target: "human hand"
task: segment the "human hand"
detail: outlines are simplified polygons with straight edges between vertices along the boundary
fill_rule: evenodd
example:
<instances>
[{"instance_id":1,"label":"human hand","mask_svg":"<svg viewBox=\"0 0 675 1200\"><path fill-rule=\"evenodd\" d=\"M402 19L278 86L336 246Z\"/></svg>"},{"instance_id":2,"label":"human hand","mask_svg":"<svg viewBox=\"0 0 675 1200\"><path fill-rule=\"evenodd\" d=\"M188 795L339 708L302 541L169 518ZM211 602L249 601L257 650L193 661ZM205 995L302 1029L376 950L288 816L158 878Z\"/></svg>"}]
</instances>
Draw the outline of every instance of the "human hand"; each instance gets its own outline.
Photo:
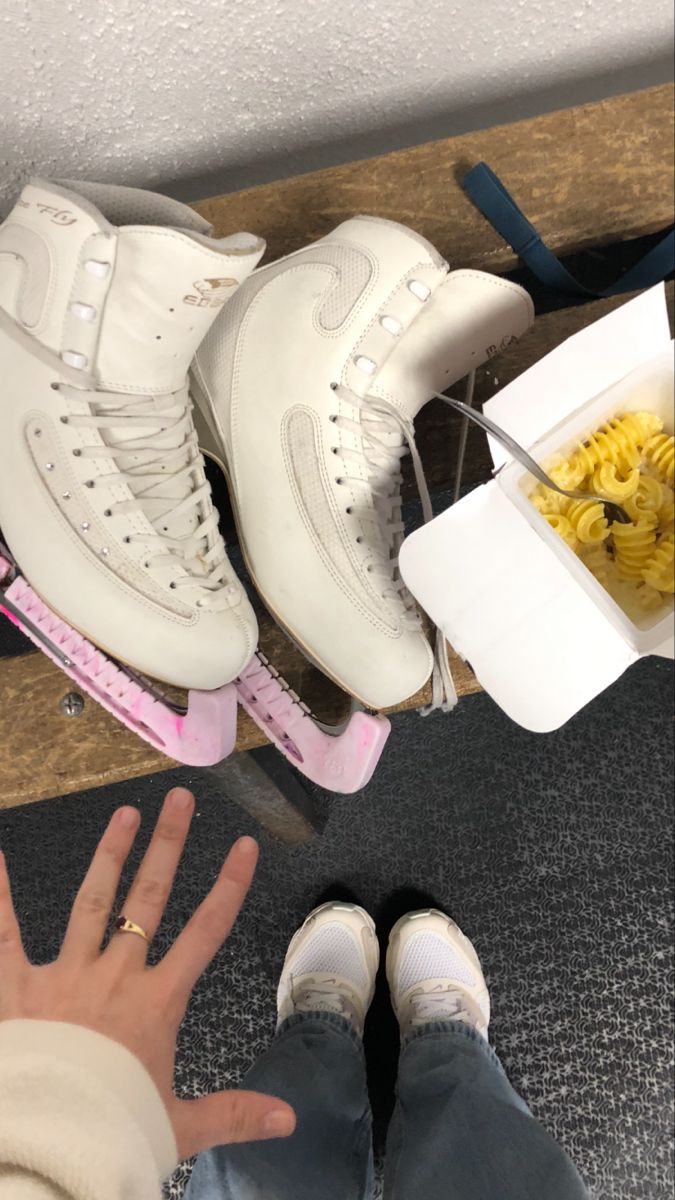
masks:
<instances>
[{"instance_id":1,"label":"human hand","mask_svg":"<svg viewBox=\"0 0 675 1200\"><path fill-rule=\"evenodd\" d=\"M148 943L133 933L116 933L103 953L100 949L115 901L120 876L140 823L140 813L130 806L116 811L103 835L76 898L58 959L45 966L33 966L26 958L12 902L4 857L0 852L0 1020L28 1018L81 1024L121 1043L143 1063L159 1091L172 1124L181 1159L214 1145L290 1135L296 1125L293 1110L282 1101L259 1093L231 1090L188 1101L177 1099L172 1088L177 1033L193 987L230 932L251 883L259 851L253 838L240 838L231 849L212 888L163 959L153 968L146 965ZM153 937L163 916L194 810L194 796L182 787L169 791L149 845L121 911Z\"/></svg>"}]
</instances>

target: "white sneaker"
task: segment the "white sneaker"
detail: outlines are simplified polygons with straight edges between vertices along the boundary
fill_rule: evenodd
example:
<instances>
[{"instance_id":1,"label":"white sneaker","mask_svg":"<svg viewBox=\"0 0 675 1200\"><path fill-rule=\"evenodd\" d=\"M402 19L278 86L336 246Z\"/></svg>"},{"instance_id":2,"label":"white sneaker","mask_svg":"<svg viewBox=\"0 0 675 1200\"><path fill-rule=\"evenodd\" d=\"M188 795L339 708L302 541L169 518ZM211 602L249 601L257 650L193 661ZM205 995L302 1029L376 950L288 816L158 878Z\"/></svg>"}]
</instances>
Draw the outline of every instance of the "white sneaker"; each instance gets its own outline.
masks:
<instances>
[{"instance_id":1,"label":"white sneaker","mask_svg":"<svg viewBox=\"0 0 675 1200\"><path fill-rule=\"evenodd\" d=\"M362 1036L365 1017L373 997L379 960L379 950L374 923L368 913L358 906L339 902L329 902L315 909L307 918L290 942L282 971L277 994L278 1024L298 1012L334 1013L350 1020L358 1033Z\"/></svg>"},{"instance_id":2,"label":"white sneaker","mask_svg":"<svg viewBox=\"0 0 675 1200\"><path fill-rule=\"evenodd\" d=\"M199 349L193 369L193 393L207 425L208 448L225 465L248 567L266 605L310 658L347 691L373 709L399 703L425 684L434 661L414 602L398 574L397 559L403 531L400 508L400 460L410 446L422 495L427 491L414 445L413 420L422 405L523 332L532 321L532 304L522 289L501 279L474 271L448 272L448 266L426 240L401 225L377 218L356 216L313 245L255 272Z\"/></svg>"},{"instance_id":3,"label":"white sneaker","mask_svg":"<svg viewBox=\"0 0 675 1200\"><path fill-rule=\"evenodd\" d=\"M392 1003L404 1038L415 1027L431 1021L449 1020L462 1022L474 1027L486 1040L490 1014L489 995L478 957L472 944L453 921L440 911L429 909L408 914L398 921L391 932L387 955L386 968Z\"/></svg>"},{"instance_id":4,"label":"white sneaker","mask_svg":"<svg viewBox=\"0 0 675 1200\"><path fill-rule=\"evenodd\" d=\"M0 529L23 574L49 607L114 657L151 676L184 687L212 689L229 682L251 658L258 638L254 614L227 560L193 426L187 380L189 361L220 309L259 260L265 244L248 233L213 240L209 225L191 210L165 197L125 187L35 180L26 187L0 231Z\"/></svg>"}]
</instances>

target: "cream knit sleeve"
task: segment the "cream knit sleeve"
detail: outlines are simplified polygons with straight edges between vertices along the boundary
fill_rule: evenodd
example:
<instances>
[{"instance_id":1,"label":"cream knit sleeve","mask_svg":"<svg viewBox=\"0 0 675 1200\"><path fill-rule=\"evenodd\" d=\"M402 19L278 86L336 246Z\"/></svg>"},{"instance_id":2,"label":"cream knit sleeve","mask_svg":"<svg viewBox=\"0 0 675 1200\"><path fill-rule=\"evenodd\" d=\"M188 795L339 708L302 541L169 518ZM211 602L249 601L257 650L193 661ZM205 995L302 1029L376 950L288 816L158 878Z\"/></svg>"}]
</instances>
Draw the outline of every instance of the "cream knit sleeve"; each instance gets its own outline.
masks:
<instances>
[{"instance_id":1,"label":"cream knit sleeve","mask_svg":"<svg viewBox=\"0 0 675 1200\"><path fill-rule=\"evenodd\" d=\"M116 1042L83 1027L57 1022L33 1021L0 1021L0 1200L156 1200L161 1194L160 1183L176 1165L177 1152L171 1124L157 1089L144 1067L130 1052Z\"/></svg>"}]
</instances>

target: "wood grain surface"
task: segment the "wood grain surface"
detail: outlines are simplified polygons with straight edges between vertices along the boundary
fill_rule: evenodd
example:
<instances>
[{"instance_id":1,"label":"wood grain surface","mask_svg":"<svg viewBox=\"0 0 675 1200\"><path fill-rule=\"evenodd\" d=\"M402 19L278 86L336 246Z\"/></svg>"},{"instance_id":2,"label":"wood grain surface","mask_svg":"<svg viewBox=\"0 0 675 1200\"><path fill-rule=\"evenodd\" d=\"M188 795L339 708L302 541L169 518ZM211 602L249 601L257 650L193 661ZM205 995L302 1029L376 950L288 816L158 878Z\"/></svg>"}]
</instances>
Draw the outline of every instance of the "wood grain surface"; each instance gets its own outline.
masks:
<instances>
[{"instance_id":1,"label":"wood grain surface","mask_svg":"<svg viewBox=\"0 0 675 1200\"><path fill-rule=\"evenodd\" d=\"M340 221L362 212L409 224L429 239L453 266L508 270L516 264L515 256L460 188L462 175L481 159L493 168L552 249L560 254L628 239L664 228L673 221L673 85L661 86L423 145L200 201L193 206L223 235L245 228L267 238L267 260L293 251L331 231Z\"/></svg>"}]
</instances>

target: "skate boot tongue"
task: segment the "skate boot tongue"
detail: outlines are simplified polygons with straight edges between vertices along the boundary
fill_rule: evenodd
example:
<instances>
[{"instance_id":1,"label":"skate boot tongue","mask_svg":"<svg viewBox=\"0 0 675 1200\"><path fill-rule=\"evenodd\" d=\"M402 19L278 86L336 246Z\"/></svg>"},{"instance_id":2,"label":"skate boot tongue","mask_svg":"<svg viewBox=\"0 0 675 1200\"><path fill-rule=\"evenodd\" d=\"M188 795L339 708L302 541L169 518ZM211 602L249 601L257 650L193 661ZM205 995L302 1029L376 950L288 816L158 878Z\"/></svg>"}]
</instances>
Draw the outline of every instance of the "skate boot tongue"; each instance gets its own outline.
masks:
<instances>
[{"instance_id":1,"label":"skate boot tongue","mask_svg":"<svg viewBox=\"0 0 675 1200\"><path fill-rule=\"evenodd\" d=\"M29 269L29 285L23 289L22 321L43 343L63 355L74 354L100 388L110 391L163 394L183 386L191 358L223 305L253 269L264 251L264 241L245 232L221 240L209 237L211 227L189 208L165 197L125 187L64 181L56 183L35 179L25 187L3 234L13 247L19 243Z\"/></svg>"}]
</instances>

